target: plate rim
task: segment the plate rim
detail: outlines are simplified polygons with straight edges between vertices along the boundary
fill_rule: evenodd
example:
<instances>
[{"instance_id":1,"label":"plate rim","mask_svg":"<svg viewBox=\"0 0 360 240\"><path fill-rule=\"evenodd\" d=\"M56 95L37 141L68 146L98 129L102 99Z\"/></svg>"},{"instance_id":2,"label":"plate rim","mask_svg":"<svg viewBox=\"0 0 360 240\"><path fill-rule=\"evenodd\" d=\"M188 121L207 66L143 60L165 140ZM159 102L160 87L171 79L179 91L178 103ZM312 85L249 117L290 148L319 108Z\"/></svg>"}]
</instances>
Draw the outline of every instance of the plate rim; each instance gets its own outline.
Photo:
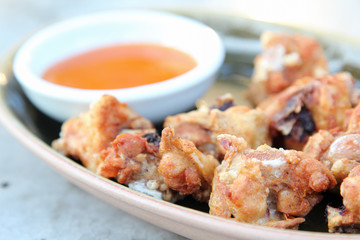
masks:
<instances>
[{"instance_id":1,"label":"plate rim","mask_svg":"<svg viewBox=\"0 0 360 240\"><path fill-rule=\"evenodd\" d=\"M18 118L7 104L6 97L6 85L0 85L0 122L9 133L23 145L58 173L82 189L121 210L137 217L159 227L183 236L198 239L205 239L204 236L194 235L183 229L193 230L197 229L206 234L206 239L217 239L220 237L223 239L359 239L360 235L349 235L307 231L301 230L285 230L232 221L179 205L154 198L128 188L96 174L57 152L53 149L41 139L31 132ZM165 226L152 222L149 218L138 213L133 213L113 202L120 201L134 207L140 207L135 204L141 204L144 208L144 201L148 213L157 214L157 217L169 220L170 223ZM13 74L12 65L13 58L20 44L16 44L3 54L0 59L0 73L3 73L8 80L10 75ZM174 223L181 224L178 226L168 226ZM93 184L89 186L89 178ZM105 194L100 197L97 193ZM188 228L178 227L181 225Z\"/></svg>"}]
</instances>

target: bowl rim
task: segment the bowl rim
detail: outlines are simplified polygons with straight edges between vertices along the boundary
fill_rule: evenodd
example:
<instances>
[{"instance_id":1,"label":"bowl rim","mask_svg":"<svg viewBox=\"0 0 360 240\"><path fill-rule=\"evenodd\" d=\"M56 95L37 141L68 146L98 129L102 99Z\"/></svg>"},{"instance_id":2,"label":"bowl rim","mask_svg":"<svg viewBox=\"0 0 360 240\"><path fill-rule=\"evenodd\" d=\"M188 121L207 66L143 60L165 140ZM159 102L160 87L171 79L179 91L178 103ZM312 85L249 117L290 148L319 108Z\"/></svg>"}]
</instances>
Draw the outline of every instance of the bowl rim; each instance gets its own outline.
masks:
<instances>
[{"instance_id":1,"label":"bowl rim","mask_svg":"<svg viewBox=\"0 0 360 240\"><path fill-rule=\"evenodd\" d=\"M148 222L183 236L190 237L194 237L191 232L184 232L180 227L185 227L194 228L215 236L211 239L216 239L220 236L224 239L292 239L296 240L305 239L317 239L321 240L330 239L359 239L358 235L337 234L294 230L286 230L238 222L215 216L196 210L157 199L118 184L98 175L83 167L57 152L48 145L40 138L31 132L29 128L25 126L11 109L6 100L6 85L0 85L0 122L12 135L16 139L51 167L82 189L116 207ZM142 209L152 213L164 220L168 221L166 224L162 225L153 221L142 214L133 212L121 204L127 204L134 207L142 206ZM0 63L0 69L6 69L6 61ZM4 71L7 77L10 71ZM175 221L178 226L173 226ZM197 239L202 237L196 235ZM205 222L209 227L204 226Z\"/></svg>"},{"instance_id":2,"label":"bowl rim","mask_svg":"<svg viewBox=\"0 0 360 240\"><path fill-rule=\"evenodd\" d=\"M196 85L206 80L216 73L222 64L225 58L225 47L220 37L212 28L197 20L184 16L164 11L144 9L121 9L84 14L58 21L45 27L40 29L30 36L18 49L13 60L13 71L20 84L37 94L51 96L51 98L66 99L66 100L73 99L77 102L84 102L92 101L103 94L107 94L117 96L121 96L121 101L132 102L142 101L175 93ZM74 29L78 27L88 26L98 21L106 22L110 19L124 19L128 17L132 18L139 15L157 18L169 19L199 28L203 29L213 40L214 44L211 53L211 60L207 66L197 61L197 66L185 73L176 77L160 82L122 89L82 89L63 86L46 81L33 72L31 68L28 64L30 51L36 48L36 42L56 34L60 35L64 32L57 33L58 30L63 31L70 25L70 29ZM71 97L76 95L76 98Z\"/></svg>"},{"instance_id":3,"label":"bowl rim","mask_svg":"<svg viewBox=\"0 0 360 240\"><path fill-rule=\"evenodd\" d=\"M73 182L77 180L82 183L85 184L89 177L95 181L94 189L99 190L104 184L106 188L104 191L113 193L114 201L126 196L131 198L126 200L131 204L142 199L148 200L149 204L148 208L153 210L164 217L168 216L165 210L170 209L174 211L172 214L179 216L184 214L186 217L184 222L191 225L196 228L200 228L204 222L211 224L210 228L200 230L206 231L210 234L220 234L225 239L236 239L240 238L255 239L320 239L360 239L359 235L337 234L317 232L290 230L282 230L236 222L214 216L184 207L161 201L118 185L110 181L92 173L86 169L77 166L70 170L66 178ZM55 152L41 139L36 136L22 123L9 106L6 101L6 88L0 84L0 123L20 142L34 153L43 161L55 169L59 166L67 166L75 164L69 159ZM11 71L10 62L13 57L15 51L8 51L4 57L0 62L0 71L4 70L5 75ZM173 229L166 227L163 228L185 236L181 230L181 226ZM141 214L134 215L138 217L144 219ZM82 184L78 186L86 190ZM94 191L86 191L94 195ZM119 208L112 202L107 202ZM152 221L147 220L148 222L153 223ZM131 214L128 210L123 209Z\"/></svg>"}]
</instances>

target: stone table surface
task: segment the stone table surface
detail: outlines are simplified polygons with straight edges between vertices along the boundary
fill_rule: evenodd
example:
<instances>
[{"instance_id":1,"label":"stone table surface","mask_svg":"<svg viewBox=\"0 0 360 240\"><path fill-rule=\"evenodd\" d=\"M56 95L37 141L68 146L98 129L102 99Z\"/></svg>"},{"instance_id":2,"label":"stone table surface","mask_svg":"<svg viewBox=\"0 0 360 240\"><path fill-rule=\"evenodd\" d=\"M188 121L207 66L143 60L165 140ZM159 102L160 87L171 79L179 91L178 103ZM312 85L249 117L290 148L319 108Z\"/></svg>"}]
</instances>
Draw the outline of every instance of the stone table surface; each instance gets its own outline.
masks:
<instances>
[{"instance_id":1,"label":"stone table surface","mask_svg":"<svg viewBox=\"0 0 360 240\"><path fill-rule=\"evenodd\" d=\"M7 239L42 240L72 239L76 240L109 239L184 239L182 237L152 225L115 208L75 186L48 166L11 136L4 127L0 125L0 240ZM240 13L243 8L249 12L254 9L245 1L240 0L214 1L210 0L156 1L147 1L125 0L112 1L62 0L57 1L49 0L0 0L0 54L5 53L25 36L47 23L78 14L101 10L135 6L147 7L162 6L176 7L178 5L185 6L210 7L218 9L228 9L232 11L237 8ZM334 15L333 10L343 6L342 14L335 22L318 21L318 25L311 21L312 26L327 27L331 30L338 25L338 31L346 31L341 27L343 23L352 22L346 33L352 33L359 34L359 14L352 16L348 11L359 10L359 1L348 0L346 1L334 1L330 11L332 17L327 19L333 21ZM309 10L309 14L315 15L317 10L329 2L315 1L317 5L313 10ZM313 1L300 1L304 4Z\"/></svg>"},{"instance_id":2,"label":"stone table surface","mask_svg":"<svg viewBox=\"0 0 360 240\"><path fill-rule=\"evenodd\" d=\"M0 124L0 239L48 240L67 239L81 240L132 239L184 239L179 236L136 218L106 203L77 187L61 176L23 146L15 139ZM102 9L109 9L113 6L115 1L103 1L99 4L95 1L72 1L66 0L52 1L0 0L0 52L4 53L26 35L49 22L69 16Z\"/></svg>"}]
</instances>

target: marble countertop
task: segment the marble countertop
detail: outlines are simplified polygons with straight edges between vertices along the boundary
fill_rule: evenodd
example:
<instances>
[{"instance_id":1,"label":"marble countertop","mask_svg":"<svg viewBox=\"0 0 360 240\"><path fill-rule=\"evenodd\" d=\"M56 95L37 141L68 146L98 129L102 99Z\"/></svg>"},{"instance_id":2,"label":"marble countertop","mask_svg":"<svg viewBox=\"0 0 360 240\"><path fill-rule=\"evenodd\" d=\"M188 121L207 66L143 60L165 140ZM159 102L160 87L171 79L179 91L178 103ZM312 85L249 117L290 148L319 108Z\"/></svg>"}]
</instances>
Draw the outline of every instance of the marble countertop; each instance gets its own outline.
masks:
<instances>
[{"instance_id":1,"label":"marble countertop","mask_svg":"<svg viewBox=\"0 0 360 240\"><path fill-rule=\"evenodd\" d=\"M44 163L16 140L0 124L0 239L48 240L53 239L74 239L82 240L103 239L184 239L184 238L152 225L117 209L75 186ZM67 0L56 1L48 0L0 0L0 53L3 54L28 34L47 23L70 16L88 12L131 6L135 5L145 7L163 6L174 7L180 3L184 6L190 7L194 5L215 8L240 4L246 9L246 1L218 1L206 0L162 1L138 1L134 0L112 1L105 0L97 1L79 0L75 1ZM344 15L349 15L347 19L339 17L337 22L339 31L345 31L341 26L344 22L354 22L346 33L360 34L359 18L345 12L351 9L359 9L359 1L347 0L350 5L345 4ZM319 21L318 27L327 26L333 31L334 24L330 22ZM334 1L335 5L330 10L347 1ZM351 3L356 4L357 8L351 7ZM317 1L320 6L325 1Z\"/></svg>"}]
</instances>

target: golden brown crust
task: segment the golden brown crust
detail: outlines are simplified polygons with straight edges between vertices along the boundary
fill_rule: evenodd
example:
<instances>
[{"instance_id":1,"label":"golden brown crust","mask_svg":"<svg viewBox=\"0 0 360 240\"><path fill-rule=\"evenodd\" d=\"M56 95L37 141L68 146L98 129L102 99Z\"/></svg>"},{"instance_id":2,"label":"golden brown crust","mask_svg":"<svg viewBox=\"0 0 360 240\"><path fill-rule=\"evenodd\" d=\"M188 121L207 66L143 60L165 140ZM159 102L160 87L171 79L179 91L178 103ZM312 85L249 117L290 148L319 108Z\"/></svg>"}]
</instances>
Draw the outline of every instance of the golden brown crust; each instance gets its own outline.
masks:
<instances>
[{"instance_id":1,"label":"golden brown crust","mask_svg":"<svg viewBox=\"0 0 360 240\"><path fill-rule=\"evenodd\" d=\"M329 232L335 232L360 233L360 165L351 170L349 174L343 181L340 188L340 192L343 198L344 208L340 209L335 208L328 206L327 209L327 213Z\"/></svg>"},{"instance_id":2,"label":"golden brown crust","mask_svg":"<svg viewBox=\"0 0 360 240\"><path fill-rule=\"evenodd\" d=\"M176 135L181 138L190 140L195 143L196 147L205 154L211 154L220 160L222 160L224 152L223 148L217 142L216 137L220 134L227 133L243 137L247 140L253 148L265 143L272 144L269 136L267 119L262 111L258 109L251 109L245 106L233 106L231 94L227 94L217 99L217 104L212 107L203 102L198 107L198 109L190 112L167 117L164 123L164 127L169 127L174 128Z\"/></svg>"},{"instance_id":3,"label":"golden brown crust","mask_svg":"<svg viewBox=\"0 0 360 240\"><path fill-rule=\"evenodd\" d=\"M340 192L343 198L343 203L347 210L348 210L352 213L360 217L360 166L357 166L351 170L347 178L346 177L341 185Z\"/></svg>"},{"instance_id":4,"label":"golden brown crust","mask_svg":"<svg viewBox=\"0 0 360 240\"><path fill-rule=\"evenodd\" d=\"M343 128L346 122L346 110L351 109L354 105L353 99L355 84L353 77L347 73L337 73L339 74L329 75L319 78L314 78L306 77L298 80L288 88L280 93L266 100L259 105L260 109L264 110L270 122L270 132L273 138L281 139L286 148L301 150L306 143L309 136L320 130L329 130L338 127Z\"/></svg>"},{"instance_id":5,"label":"golden brown crust","mask_svg":"<svg viewBox=\"0 0 360 240\"><path fill-rule=\"evenodd\" d=\"M108 147L122 129L140 129L153 128L152 122L142 117L129 108L124 103L120 103L116 98L108 95L103 95L98 101L91 105L89 110L79 115L68 120L63 124L61 129L60 138L56 140L52 143L52 147L66 155L79 159L88 169L95 172L101 160L100 156L100 152Z\"/></svg>"},{"instance_id":6,"label":"golden brown crust","mask_svg":"<svg viewBox=\"0 0 360 240\"><path fill-rule=\"evenodd\" d=\"M111 146L101 152L102 161L99 165L97 172L100 175L107 178L112 178L120 183L153 196L161 198L168 201L173 201L177 199L177 194L171 191L165 183L163 178L160 174L158 168L161 157L159 151L159 146L160 138L155 131L156 130L146 130L128 131L117 136L115 140L111 144Z\"/></svg>"},{"instance_id":7,"label":"golden brown crust","mask_svg":"<svg viewBox=\"0 0 360 240\"><path fill-rule=\"evenodd\" d=\"M231 94L218 97L215 105L210 106L204 102L198 102L197 110L168 117L165 122L161 140L155 133L154 125L111 96L105 95L86 112L65 122L62 127L60 137L51 144L55 149L82 162L84 166L102 176L116 181L138 191L169 201L176 201L182 195L192 195L197 201L209 201L210 214L238 221L279 228L296 229L312 208L322 200L322 192L332 189L340 190L343 200L344 208L327 207L329 231L359 233L360 226L360 104L355 108L360 96L356 90L353 77L349 73L328 74L327 63L319 43L308 37L300 35L265 33L262 37L264 52L255 58L255 68L249 90L250 98L258 106L255 110L245 106L234 106ZM305 143L304 152L270 148L273 138L278 148L280 139L284 147L302 150Z\"/></svg>"},{"instance_id":8,"label":"golden brown crust","mask_svg":"<svg viewBox=\"0 0 360 240\"><path fill-rule=\"evenodd\" d=\"M188 140L176 137L173 129L169 128L165 128L162 132L162 139L160 143L160 149L161 159L159 167L159 171L164 178L165 183L172 189L180 192L180 194L186 195L193 194L194 197L201 201L207 201L209 197L214 170L219 164L217 160L211 155L206 155L202 153L195 147L194 143Z\"/></svg>"},{"instance_id":9,"label":"golden brown crust","mask_svg":"<svg viewBox=\"0 0 360 240\"><path fill-rule=\"evenodd\" d=\"M326 211L327 211L328 231L331 233L356 233L356 234L360 233L360 218L357 216L352 214L348 211L344 209L327 206Z\"/></svg>"},{"instance_id":10,"label":"golden brown crust","mask_svg":"<svg viewBox=\"0 0 360 240\"><path fill-rule=\"evenodd\" d=\"M360 167L360 123L359 125L360 103L351 112L348 122L348 126L346 131L341 131L338 129L334 129L330 131L321 131L310 138L307 144L304 148L304 152L306 152L317 158L321 162L332 172L340 186L340 193L343 198L344 207L342 209L334 208L330 206L327 207L327 216L329 232L358 233L360 232Z\"/></svg>"},{"instance_id":11,"label":"golden brown crust","mask_svg":"<svg viewBox=\"0 0 360 240\"><path fill-rule=\"evenodd\" d=\"M359 119L360 109L360 103L352 111L352 113L349 118L347 130L342 131L340 128L336 128L329 131L322 130L310 137L308 143L304 146L304 151L320 161L327 167L330 169L339 184L343 181L354 167L360 164L360 123Z\"/></svg>"},{"instance_id":12,"label":"golden brown crust","mask_svg":"<svg viewBox=\"0 0 360 240\"><path fill-rule=\"evenodd\" d=\"M265 145L260 146L256 150L252 150L243 138L239 138L226 134L218 135L218 139L226 151L225 159L216 170L213 182L213 189L209 203L210 209L210 214L227 218L233 218L238 221L273 226L292 228L304 221L303 217L322 199L320 193L332 188L336 185L336 180L327 168L318 161L301 152L290 150L275 149Z\"/></svg>"},{"instance_id":13,"label":"golden brown crust","mask_svg":"<svg viewBox=\"0 0 360 240\"><path fill-rule=\"evenodd\" d=\"M256 57L254 64L255 68L251 83L249 87L250 94L249 95L252 102L256 105L271 95L278 93L290 86L294 81L300 78L308 76L313 77L319 77L328 73L327 62L320 44L314 39L304 35L296 34L289 34L268 32L264 32L261 37L261 42L264 49L262 53Z\"/></svg>"},{"instance_id":14,"label":"golden brown crust","mask_svg":"<svg viewBox=\"0 0 360 240\"><path fill-rule=\"evenodd\" d=\"M158 145L147 142L146 138L134 134L124 133L117 136L115 140L111 144L111 146L101 152L101 157L103 160L97 169L97 173L107 178L115 178L120 183L127 184L131 181L151 178L155 175L153 171L145 171L141 169L145 161L154 166L153 169L156 169L160 158L158 151ZM147 172L150 176L146 176ZM141 174L137 174L141 172Z\"/></svg>"}]
</instances>

